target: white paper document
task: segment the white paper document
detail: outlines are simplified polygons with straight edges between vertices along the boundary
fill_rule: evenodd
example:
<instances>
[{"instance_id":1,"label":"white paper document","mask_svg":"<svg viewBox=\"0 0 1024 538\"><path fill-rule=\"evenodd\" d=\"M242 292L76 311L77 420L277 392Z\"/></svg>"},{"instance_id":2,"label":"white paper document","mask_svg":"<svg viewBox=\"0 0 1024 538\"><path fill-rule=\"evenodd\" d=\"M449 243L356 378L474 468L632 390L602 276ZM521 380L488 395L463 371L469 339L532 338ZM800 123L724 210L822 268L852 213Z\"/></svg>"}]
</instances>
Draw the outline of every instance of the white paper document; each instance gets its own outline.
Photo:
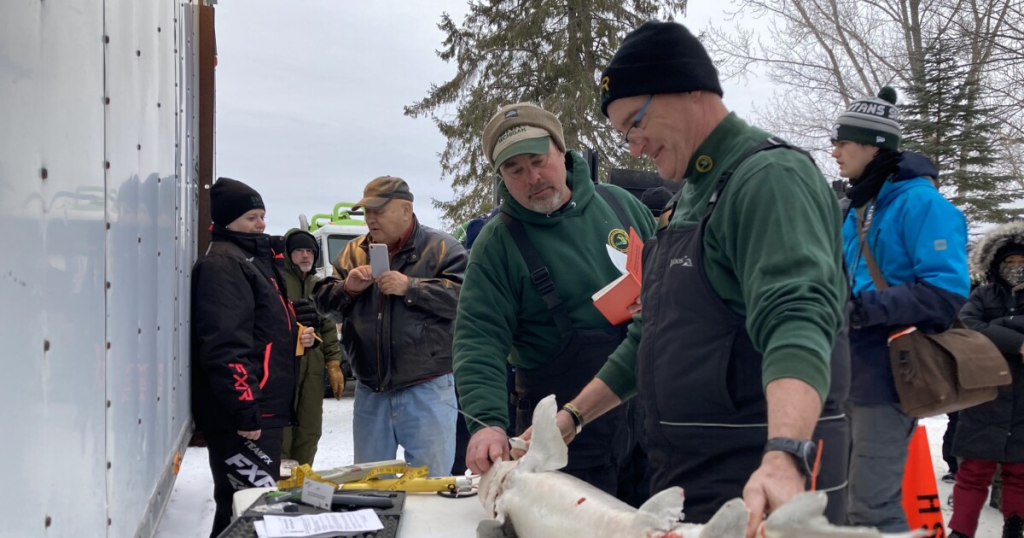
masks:
<instances>
[{"instance_id":1,"label":"white paper document","mask_svg":"<svg viewBox=\"0 0 1024 538\"><path fill-rule=\"evenodd\" d=\"M371 508L349 512L335 512L291 517L266 515L262 521L254 522L258 537L263 538L321 538L359 534L383 529L383 525L375 512Z\"/></svg>"},{"instance_id":2,"label":"white paper document","mask_svg":"<svg viewBox=\"0 0 1024 538\"><path fill-rule=\"evenodd\" d=\"M627 254L620 251L606 244L606 246L610 259L615 267L623 274L627 273Z\"/></svg>"}]
</instances>

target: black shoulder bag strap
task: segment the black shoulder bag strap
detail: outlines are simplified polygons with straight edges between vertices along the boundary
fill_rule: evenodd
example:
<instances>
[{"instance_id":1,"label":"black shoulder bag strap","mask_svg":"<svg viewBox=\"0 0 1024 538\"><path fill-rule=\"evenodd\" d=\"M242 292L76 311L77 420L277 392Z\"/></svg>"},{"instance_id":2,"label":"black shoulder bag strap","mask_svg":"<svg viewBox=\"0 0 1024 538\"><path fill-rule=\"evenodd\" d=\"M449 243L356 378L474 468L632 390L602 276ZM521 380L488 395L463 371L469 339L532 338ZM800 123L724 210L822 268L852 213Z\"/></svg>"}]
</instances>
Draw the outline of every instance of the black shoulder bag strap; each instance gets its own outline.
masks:
<instances>
[{"instance_id":1,"label":"black shoulder bag strap","mask_svg":"<svg viewBox=\"0 0 1024 538\"><path fill-rule=\"evenodd\" d=\"M561 335L561 351L566 352L575 342L575 331L565 305L552 280L549 272L542 258L527 234L522 222L501 211L500 216L517 246L527 266L531 280L542 297Z\"/></svg>"},{"instance_id":2,"label":"black shoulder bag strap","mask_svg":"<svg viewBox=\"0 0 1024 538\"><path fill-rule=\"evenodd\" d=\"M631 221L625 211L621 204L615 196L605 184L595 184L595 189L598 193L610 207L616 215L621 224L626 231L632 226Z\"/></svg>"}]
</instances>

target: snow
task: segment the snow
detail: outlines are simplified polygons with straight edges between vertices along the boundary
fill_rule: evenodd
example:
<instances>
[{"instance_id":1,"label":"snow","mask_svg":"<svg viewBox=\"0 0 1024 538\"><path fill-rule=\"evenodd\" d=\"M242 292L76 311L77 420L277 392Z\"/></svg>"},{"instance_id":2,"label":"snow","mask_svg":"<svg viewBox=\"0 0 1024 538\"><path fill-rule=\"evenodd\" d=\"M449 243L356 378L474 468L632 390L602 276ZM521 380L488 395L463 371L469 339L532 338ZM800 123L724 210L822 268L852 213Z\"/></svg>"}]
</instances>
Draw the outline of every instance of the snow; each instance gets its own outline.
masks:
<instances>
[{"instance_id":1,"label":"snow","mask_svg":"<svg viewBox=\"0 0 1024 538\"><path fill-rule=\"evenodd\" d=\"M156 534L156 538L191 538L208 535L212 523L214 511L212 479L209 472L207 449L192 447L186 451L171 497ZM347 396L341 402L330 398L324 400L324 430L316 457L316 469L323 469L351 464L353 460L353 447L351 433L352 407L353 399ZM927 429L932 459L946 523L952 515L952 509L946 502L952 492L952 484L943 483L940 479L948 470L941 457L942 436L945 430L947 421L945 416L926 419L921 422ZM996 538L1001 535L1002 517L1000 513L986 504L983 510L976 538Z\"/></svg>"}]
</instances>

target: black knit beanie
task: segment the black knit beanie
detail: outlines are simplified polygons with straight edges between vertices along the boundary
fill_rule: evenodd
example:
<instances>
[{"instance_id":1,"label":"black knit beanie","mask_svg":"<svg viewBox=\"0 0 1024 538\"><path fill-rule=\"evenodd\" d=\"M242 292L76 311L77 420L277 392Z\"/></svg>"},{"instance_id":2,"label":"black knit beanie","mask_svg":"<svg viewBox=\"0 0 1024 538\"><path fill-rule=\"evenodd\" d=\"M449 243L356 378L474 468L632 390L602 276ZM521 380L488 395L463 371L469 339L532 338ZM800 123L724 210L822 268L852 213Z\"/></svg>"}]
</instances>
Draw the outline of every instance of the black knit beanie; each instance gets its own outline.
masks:
<instances>
[{"instance_id":1,"label":"black knit beanie","mask_svg":"<svg viewBox=\"0 0 1024 538\"><path fill-rule=\"evenodd\" d=\"M602 113L607 117L607 106L614 100L630 96L707 91L723 96L717 70L700 41L682 25L674 22L649 21L626 36L608 66L602 74L600 92Z\"/></svg>"},{"instance_id":2,"label":"black knit beanie","mask_svg":"<svg viewBox=\"0 0 1024 538\"><path fill-rule=\"evenodd\" d=\"M993 267L997 267L1005 261L1008 256L1015 255L1024 255L1024 245L1014 243L1010 243L998 249L993 259Z\"/></svg>"},{"instance_id":3,"label":"black knit beanie","mask_svg":"<svg viewBox=\"0 0 1024 538\"><path fill-rule=\"evenodd\" d=\"M250 210L257 209L265 209L262 198L258 192L243 182L221 176L210 189L210 204L213 223L222 226L227 226Z\"/></svg>"},{"instance_id":4,"label":"black knit beanie","mask_svg":"<svg viewBox=\"0 0 1024 538\"><path fill-rule=\"evenodd\" d=\"M302 248L312 249L314 256L314 260L319 259L319 246L313 235L308 232L300 230L294 230L287 237L285 246L286 254L289 258L294 250Z\"/></svg>"},{"instance_id":5,"label":"black knit beanie","mask_svg":"<svg viewBox=\"0 0 1024 538\"><path fill-rule=\"evenodd\" d=\"M673 196L673 192L663 186L646 189L641 197L641 203L648 207L655 217L659 217L664 211Z\"/></svg>"}]
</instances>

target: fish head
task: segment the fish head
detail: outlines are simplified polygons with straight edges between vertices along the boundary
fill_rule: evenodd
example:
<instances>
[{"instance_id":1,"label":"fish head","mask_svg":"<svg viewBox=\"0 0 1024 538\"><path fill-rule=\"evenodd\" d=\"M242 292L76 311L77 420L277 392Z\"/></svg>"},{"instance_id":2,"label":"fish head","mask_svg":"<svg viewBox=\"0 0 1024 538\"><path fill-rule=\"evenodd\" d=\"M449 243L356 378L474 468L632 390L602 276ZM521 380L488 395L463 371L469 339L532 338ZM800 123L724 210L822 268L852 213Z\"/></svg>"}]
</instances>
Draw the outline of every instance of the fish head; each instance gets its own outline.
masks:
<instances>
[{"instance_id":1,"label":"fish head","mask_svg":"<svg viewBox=\"0 0 1024 538\"><path fill-rule=\"evenodd\" d=\"M492 465L490 469L481 476L478 492L479 498L490 518L499 518L498 502L504 487L505 481L510 474L517 469L519 465L519 461L503 461L499 460Z\"/></svg>"}]
</instances>

